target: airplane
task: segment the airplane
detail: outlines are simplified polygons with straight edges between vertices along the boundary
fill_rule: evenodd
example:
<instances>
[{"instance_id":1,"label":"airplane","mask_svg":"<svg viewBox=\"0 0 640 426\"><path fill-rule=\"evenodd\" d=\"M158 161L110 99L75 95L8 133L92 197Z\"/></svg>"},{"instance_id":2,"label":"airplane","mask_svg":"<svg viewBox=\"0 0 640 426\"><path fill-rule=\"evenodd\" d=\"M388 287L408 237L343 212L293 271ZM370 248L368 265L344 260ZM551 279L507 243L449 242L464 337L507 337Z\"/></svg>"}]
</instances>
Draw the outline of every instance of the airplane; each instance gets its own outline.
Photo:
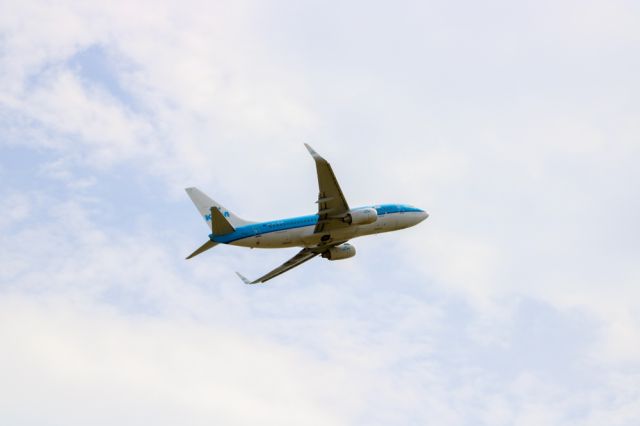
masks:
<instances>
[{"instance_id":1,"label":"airplane","mask_svg":"<svg viewBox=\"0 0 640 426\"><path fill-rule=\"evenodd\" d=\"M416 225L430 216L424 210L405 204L383 204L354 208L350 208L337 181L330 164L307 144L304 144L315 161L319 188L317 203L319 208L316 214L265 222L255 222L244 220L212 199L195 187L185 188L186 192L211 231L208 240L185 259L190 259L220 244L226 244L254 248L272 248L303 247L296 255L268 273L254 280L249 280L237 271L236 273L245 284L257 284L264 283L319 255L331 261L346 259L355 256L356 250L348 241L353 238L403 229Z\"/></svg>"}]
</instances>

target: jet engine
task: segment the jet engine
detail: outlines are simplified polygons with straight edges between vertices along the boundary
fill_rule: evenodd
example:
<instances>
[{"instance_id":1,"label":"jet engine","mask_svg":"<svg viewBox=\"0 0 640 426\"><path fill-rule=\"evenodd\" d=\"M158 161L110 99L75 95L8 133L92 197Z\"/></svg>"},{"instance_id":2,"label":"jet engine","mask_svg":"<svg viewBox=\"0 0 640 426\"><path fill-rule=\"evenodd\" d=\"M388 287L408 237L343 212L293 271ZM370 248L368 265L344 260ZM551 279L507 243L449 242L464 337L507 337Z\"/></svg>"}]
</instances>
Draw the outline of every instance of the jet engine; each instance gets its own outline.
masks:
<instances>
[{"instance_id":1,"label":"jet engine","mask_svg":"<svg viewBox=\"0 0 640 426\"><path fill-rule=\"evenodd\" d=\"M350 244L346 243L331 248L327 251L322 254L322 257L332 261L335 260L339 260L349 258L355 256L356 252L355 247Z\"/></svg>"},{"instance_id":2,"label":"jet engine","mask_svg":"<svg viewBox=\"0 0 640 426\"><path fill-rule=\"evenodd\" d=\"M364 208L362 209L352 210L347 213L343 220L347 223L351 225L364 225L374 223L377 219L377 213L376 209L372 208Z\"/></svg>"}]
</instances>

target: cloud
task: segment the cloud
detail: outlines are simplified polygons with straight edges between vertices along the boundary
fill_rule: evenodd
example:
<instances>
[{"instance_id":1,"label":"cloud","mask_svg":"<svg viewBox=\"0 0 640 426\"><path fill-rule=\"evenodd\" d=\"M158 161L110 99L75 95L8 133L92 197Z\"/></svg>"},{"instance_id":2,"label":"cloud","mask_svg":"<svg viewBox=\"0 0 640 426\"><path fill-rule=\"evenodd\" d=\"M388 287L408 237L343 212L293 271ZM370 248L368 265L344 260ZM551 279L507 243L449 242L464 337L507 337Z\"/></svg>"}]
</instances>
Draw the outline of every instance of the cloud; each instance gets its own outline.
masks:
<instances>
[{"instance_id":1,"label":"cloud","mask_svg":"<svg viewBox=\"0 0 640 426\"><path fill-rule=\"evenodd\" d=\"M3 354L3 419L8 422L33 423L70 422L77 425L86 422L135 424L141 417L159 424L173 424L176 420L191 424L208 424L213 421L229 424L246 424L258 422L266 424L339 424L347 421L354 402L345 400L343 392L352 385L344 383L340 369L323 362L311 359L303 353L265 341L257 336L244 336L223 327L206 327L190 321L175 322L157 318L123 317L109 310L91 305L78 306L64 301L35 301L23 298L3 298L1 334L5 342L11 342L11 349Z\"/></svg>"},{"instance_id":2,"label":"cloud","mask_svg":"<svg viewBox=\"0 0 640 426\"><path fill-rule=\"evenodd\" d=\"M166 424L185 417L195 424L208 421L242 424L253 423L258 415L264 423L404 423L437 417L447 424L465 424L470 417L494 424L590 419L603 409L612 410L624 424L631 402L613 406L598 403L573 418L568 414L588 403L593 392L600 399L619 391L607 373L589 377L584 391L571 377L593 368L573 328L558 329L555 337L560 343L572 332L572 341L547 348L549 330L575 321L537 308L522 315L538 315L535 323L502 324L491 316L483 327L464 330L484 320L459 305L460 299L442 295L431 285L429 297L412 289L413 274L396 273L397 281L386 288L371 285L367 265L344 264L331 270L319 263L282 279L277 286L245 287L229 273L229 264L256 262L257 256L243 252L217 251L212 259L184 266L180 253L189 238L168 239L139 227L126 233L95 223L97 205L81 198L57 199L38 192L3 197L10 212L28 204L6 230L0 249L3 258L0 339L9 343L2 356L4 419L37 423L49 419L74 424L93 420L98 412L103 422L135 423L140 415ZM544 380L558 368L569 379ZM384 253L385 241L374 242L371 253ZM35 214L47 206L47 221L40 221ZM523 358L528 347L544 352ZM542 356L553 363L534 361ZM340 285L350 275L349 286ZM513 316L499 318L512 322Z\"/></svg>"},{"instance_id":3,"label":"cloud","mask_svg":"<svg viewBox=\"0 0 640 426\"><path fill-rule=\"evenodd\" d=\"M268 421L280 423L293 400L292 421L302 415L328 423L410 423L438 418L442 424L589 423L631 424L637 416L634 369L638 359L637 268L637 167L637 79L633 59L638 34L632 2L537 4L405 4L392 9L358 3L339 7L282 3L267 9L253 2L175 4L169 1L130 4L16 3L0 21L2 36L0 118L4 147L22 149L35 173L28 184L12 178L2 189L0 271L5 341L18 341L3 365L15 385L44 390L33 397L53 419L73 411L66 393L80 397L106 392L103 407L88 399L77 423L95 419L90 412L103 408L117 416L110 421L131 422L136 412L165 414L158 422L186 415L238 423L255 423L254 413L244 411L243 393ZM224 247L186 264L181 259L201 242L192 236L203 231L181 189L195 184L242 215L262 220L311 210L317 189L312 164L300 143L309 142L331 161L353 205L389 200L426 207L431 219L410 231L355 241L360 254L354 263L311 263L280 278L277 285L248 290L233 279L232 269L258 274L283 261L289 253L245 251ZM25 391L13 397L14 419L31 418L25 407L34 405ZM8 148L0 172L7 178L22 167ZM34 367L43 377L20 375ZM140 412L130 404L133 400L145 401ZM53 392L59 405L46 401ZM89 350L87 342L105 351Z\"/></svg>"}]
</instances>

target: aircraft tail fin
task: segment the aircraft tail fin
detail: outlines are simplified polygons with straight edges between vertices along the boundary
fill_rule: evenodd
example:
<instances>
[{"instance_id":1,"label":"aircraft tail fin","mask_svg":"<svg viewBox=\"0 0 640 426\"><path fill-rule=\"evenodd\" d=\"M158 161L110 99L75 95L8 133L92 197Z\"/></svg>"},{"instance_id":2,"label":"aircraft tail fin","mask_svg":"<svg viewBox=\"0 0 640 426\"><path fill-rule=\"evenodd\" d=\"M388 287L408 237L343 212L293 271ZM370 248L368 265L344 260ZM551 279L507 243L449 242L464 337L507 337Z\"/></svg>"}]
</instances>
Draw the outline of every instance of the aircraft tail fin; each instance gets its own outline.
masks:
<instances>
[{"instance_id":1,"label":"aircraft tail fin","mask_svg":"<svg viewBox=\"0 0 640 426\"><path fill-rule=\"evenodd\" d=\"M222 218L231 225L232 229L230 232L235 228L253 223L239 217L195 187L191 187L185 189L201 216L207 224L208 228L212 230L216 228L216 224L212 224L212 215L211 208L217 209ZM220 222L221 226L224 226L224 222Z\"/></svg>"}]
</instances>

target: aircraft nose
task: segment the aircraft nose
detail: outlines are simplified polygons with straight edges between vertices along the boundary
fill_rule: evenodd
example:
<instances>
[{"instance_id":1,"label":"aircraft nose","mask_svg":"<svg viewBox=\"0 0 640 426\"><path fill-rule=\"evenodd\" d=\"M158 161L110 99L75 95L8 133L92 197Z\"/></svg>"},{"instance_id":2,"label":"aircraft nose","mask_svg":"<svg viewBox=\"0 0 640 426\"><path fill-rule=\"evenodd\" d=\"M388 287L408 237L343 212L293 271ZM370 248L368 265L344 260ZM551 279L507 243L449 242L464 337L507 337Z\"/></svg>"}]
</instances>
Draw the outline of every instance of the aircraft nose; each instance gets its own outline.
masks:
<instances>
[{"instance_id":1,"label":"aircraft nose","mask_svg":"<svg viewBox=\"0 0 640 426\"><path fill-rule=\"evenodd\" d=\"M421 222L428 218L429 216L429 214L425 211L421 211L419 217L419 222Z\"/></svg>"}]
</instances>

